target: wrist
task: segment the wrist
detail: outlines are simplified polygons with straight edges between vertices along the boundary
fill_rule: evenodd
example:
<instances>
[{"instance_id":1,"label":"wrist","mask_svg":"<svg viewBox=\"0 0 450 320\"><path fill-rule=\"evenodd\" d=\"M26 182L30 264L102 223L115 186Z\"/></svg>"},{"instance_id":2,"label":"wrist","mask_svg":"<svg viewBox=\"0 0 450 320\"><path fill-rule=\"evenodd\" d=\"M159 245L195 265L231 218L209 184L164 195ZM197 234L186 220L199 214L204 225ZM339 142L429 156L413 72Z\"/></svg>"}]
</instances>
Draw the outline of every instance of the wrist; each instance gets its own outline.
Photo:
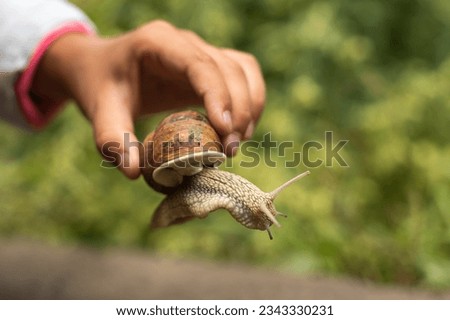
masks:
<instances>
[{"instance_id":1,"label":"wrist","mask_svg":"<svg viewBox=\"0 0 450 320\"><path fill-rule=\"evenodd\" d=\"M63 38L71 34L92 34L94 31L88 26L82 23L76 22L71 22L60 27L49 34L38 44L26 68L20 76L15 84L15 88L17 99L25 117L31 126L38 128L43 126L50 121L67 99L71 98L60 76L59 67L53 66L55 56L53 51L57 42Z\"/></svg>"},{"instance_id":2,"label":"wrist","mask_svg":"<svg viewBox=\"0 0 450 320\"><path fill-rule=\"evenodd\" d=\"M44 126L56 113L67 97L66 95L60 93L59 87L54 90L49 83L54 82L53 77L50 77L41 71L48 69L42 67L42 61L48 53L50 47L59 39L66 34L71 32L86 33L93 33L89 26L79 22L71 22L60 27L49 34L38 44L26 68L15 83L15 89L17 100L21 108L26 119L31 126L38 128Z\"/></svg>"},{"instance_id":3,"label":"wrist","mask_svg":"<svg viewBox=\"0 0 450 320\"><path fill-rule=\"evenodd\" d=\"M89 44L92 40L92 36L80 33L67 33L59 38L47 49L38 66L30 90L30 95L36 100L59 101L76 98L75 90L73 87L76 80L73 79L79 71L76 70L78 62L83 59L89 49Z\"/></svg>"}]
</instances>

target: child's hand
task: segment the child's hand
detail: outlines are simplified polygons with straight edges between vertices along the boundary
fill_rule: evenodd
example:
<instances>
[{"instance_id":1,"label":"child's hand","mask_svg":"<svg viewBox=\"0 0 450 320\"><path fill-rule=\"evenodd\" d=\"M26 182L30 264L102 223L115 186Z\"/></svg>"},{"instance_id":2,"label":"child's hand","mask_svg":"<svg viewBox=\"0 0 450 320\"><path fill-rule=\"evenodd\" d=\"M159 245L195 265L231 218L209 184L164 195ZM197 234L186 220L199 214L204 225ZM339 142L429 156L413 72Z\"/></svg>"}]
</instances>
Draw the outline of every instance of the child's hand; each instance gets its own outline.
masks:
<instances>
[{"instance_id":1,"label":"child's hand","mask_svg":"<svg viewBox=\"0 0 450 320\"><path fill-rule=\"evenodd\" d=\"M260 115L265 101L265 85L258 63L252 55L234 50L217 48L207 43L192 32L178 29L164 21L155 21L133 31L114 38L102 38L78 34L68 34L59 39L49 48L41 62L33 84L33 93L55 99L74 98L93 126L97 146L102 154L112 156L101 147L107 142L119 142L121 147L120 153L129 151L130 167L124 167L120 159L116 159L120 168L128 178L136 178L140 175L139 162L139 153L136 147L123 151L124 134L129 132L131 141L137 141L134 132L133 120L142 115L189 105L200 104L204 106L212 124L221 137L228 155L232 155L240 140L249 138Z\"/></svg>"}]
</instances>

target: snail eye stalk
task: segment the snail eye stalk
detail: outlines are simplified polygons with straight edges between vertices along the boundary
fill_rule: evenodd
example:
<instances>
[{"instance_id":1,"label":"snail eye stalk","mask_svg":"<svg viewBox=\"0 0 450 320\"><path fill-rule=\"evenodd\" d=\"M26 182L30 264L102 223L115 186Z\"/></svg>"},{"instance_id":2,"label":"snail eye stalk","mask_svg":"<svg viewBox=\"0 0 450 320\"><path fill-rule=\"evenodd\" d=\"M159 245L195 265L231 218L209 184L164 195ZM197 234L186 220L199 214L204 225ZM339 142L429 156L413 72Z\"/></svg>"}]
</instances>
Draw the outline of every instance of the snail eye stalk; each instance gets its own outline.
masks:
<instances>
[{"instance_id":1,"label":"snail eye stalk","mask_svg":"<svg viewBox=\"0 0 450 320\"><path fill-rule=\"evenodd\" d=\"M302 173L286 182L268 194L273 201L279 194L279 193L289 186L293 183L297 181L310 174L310 171L305 171L307 172Z\"/></svg>"},{"instance_id":2,"label":"snail eye stalk","mask_svg":"<svg viewBox=\"0 0 450 320\"><path fill-rule=\"evenodd\" d=\"M270 230L269 225L266 230L267 230L270 240L273 240L273 236Z\"/></svg>"},{"instance_id":3,"label":"snail eye stalk","mask_svg":"<svg viewBox=\"0 0 450 320\"><path fill-rule=\"evenodd\" d=\"M278 227L280 227L281 226L274 216L265 205L263 202L260 206L261 211L265 214L272 223Z\"/></svg>"}]
</instances>

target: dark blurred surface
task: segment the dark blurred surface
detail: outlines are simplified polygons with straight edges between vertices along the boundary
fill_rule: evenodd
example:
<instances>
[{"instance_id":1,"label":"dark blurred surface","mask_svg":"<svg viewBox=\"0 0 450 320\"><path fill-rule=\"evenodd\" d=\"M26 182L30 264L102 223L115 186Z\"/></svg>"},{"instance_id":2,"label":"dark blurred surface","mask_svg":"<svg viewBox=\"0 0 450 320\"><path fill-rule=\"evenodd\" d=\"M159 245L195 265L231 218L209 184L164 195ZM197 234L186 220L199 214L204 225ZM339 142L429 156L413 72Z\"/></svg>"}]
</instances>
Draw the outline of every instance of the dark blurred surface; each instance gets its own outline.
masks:
<instances>
[{"instance_id":1,"label":"dark blurred surface","mask_svg":"<svg viewBox=\"0 0 450 320\"><path fill-rule=\"evenodd\" d=\"M153 256L145 253L119 250L103 250L75 247L57 247L27 242L2 241L0 245L0 299L7 299L450 299L450 292L433 292L424 290L385 286L381 286L354 280L300 277L243 265L169 259Z\"/></svg>"}]
</instances>

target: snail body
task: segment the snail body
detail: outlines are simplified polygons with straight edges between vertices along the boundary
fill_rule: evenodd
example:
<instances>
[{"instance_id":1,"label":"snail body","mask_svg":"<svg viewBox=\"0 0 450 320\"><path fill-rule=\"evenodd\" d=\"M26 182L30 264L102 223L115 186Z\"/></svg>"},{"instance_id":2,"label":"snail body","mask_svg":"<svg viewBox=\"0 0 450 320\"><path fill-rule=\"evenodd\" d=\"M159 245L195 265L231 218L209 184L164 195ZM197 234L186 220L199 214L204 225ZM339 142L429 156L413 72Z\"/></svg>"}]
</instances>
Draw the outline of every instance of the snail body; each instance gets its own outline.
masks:
<instances>
[{"instance_id":1,"label":"snail body","mask_svg":"<svg viewBox=\"0 0 450 320\"><path fill-rule=\"evenodd\" d=\"M269 228L274 224L280 226L275 216L284 215L276 211L273 201L280 192L292 183L309 174L309 170L295 177L273 191L267 193L262 191L252 183L240 176L217 168L226 158L218 136L204 115L193 111L184 111L170 115L159 124L155 131L149 134L144 141L144 155L148 161L142 171L145 180L154 190L168 195L155 210L151 223L151 228L165 227L185 222L194 218L205 218L212 212L220 208L228 210L235 220L247 228L267 231L271 240L273 238Z\"/></svg>"},{"instance_id":2,"label":"snail body","mask_svg":"<svg viewBox=\"0 0 450 320\"><path fill-rule=\"evenodd\" d=\"M309 173L308 171L292 179L273 191L268 193L262 191L252 183L240 176L229 172L211 168L206 168L197 174L186 178L182 185L173 193L165 198L154 213L151 224L151 228L165 227L187 221L193 218L205 218L212 212L218 209L225 209L230 212L234 219L247 228L267 231L271 239L270 225L274 224L279 227L280 225L276 219L276 215L284 215L276 211L273 202L276 196L286 187Z\"/></svg>"}]
</instances>

